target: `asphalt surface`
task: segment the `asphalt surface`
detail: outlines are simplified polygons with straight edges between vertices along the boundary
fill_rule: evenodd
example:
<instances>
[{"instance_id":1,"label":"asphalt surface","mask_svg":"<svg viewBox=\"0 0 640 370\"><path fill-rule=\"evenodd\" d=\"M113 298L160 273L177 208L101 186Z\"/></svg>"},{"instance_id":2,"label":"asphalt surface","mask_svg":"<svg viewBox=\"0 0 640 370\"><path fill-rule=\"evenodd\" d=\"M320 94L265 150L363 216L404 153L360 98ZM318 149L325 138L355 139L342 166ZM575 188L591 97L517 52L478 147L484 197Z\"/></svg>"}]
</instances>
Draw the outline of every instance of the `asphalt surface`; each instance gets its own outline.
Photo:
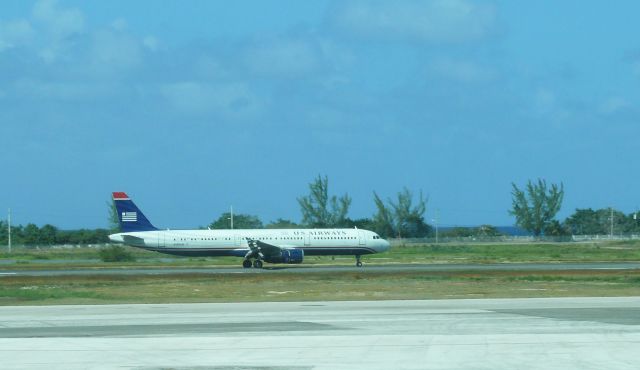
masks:
<instances>
[{"instance_id":1,"label":"asphalt surface","mask_svg":"<svg viewBox=\"0 0 640 370\"><path fill-rule=\"evenodd\" d=\"M405 272L409 271L422 272L489 271L557 271L580 270L640 270L640 263L614 262L603 262L601 263L516 263L494 264L391 264L381 265L377 264L367 265L361 268L353 266L336 266L314 265L291 266L281 265L267 265L262 269L234 267L177 268L173 267L133 268L83 268L23 270L2 268L0 272L0 279L4 276L44 276L123 275L169 275L192 274L245 274L276 273L280 274L295 273L370 272Z\"/></svg>"},{"instance_id":2,"label":"asphalt surface","mask_svg":"<svg viewBox=\"0 0 640 370\"><path fill-rule=\"evenodd\" d=\"M131 305L0 307L0 358L3 369L197 369L272 369L474 369L479 370L528 369L640 369L640 297L615 298L478 299L414 301L308 302Z\"/></svg>"}]
</instances>

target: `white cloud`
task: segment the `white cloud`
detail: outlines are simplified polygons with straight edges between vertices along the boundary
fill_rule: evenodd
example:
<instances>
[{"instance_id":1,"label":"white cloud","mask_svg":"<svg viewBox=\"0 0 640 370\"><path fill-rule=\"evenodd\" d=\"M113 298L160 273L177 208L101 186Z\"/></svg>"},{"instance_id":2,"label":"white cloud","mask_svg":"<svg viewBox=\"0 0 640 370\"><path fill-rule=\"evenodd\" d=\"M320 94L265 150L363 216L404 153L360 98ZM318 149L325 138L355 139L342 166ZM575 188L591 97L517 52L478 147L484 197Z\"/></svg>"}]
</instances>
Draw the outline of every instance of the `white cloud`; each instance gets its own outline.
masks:
<instances>
[{"instance_id":1,"label":"white cloud","mask_svg":"<svg viewBox=\"0 0 640 370\"><path fill-rule=\"evenodd\" d=\"M204 56L197 59L194 63L193 69L196 74L200 79L212 80L218 80L225 79L231 77L231 73L228 69L224 67L222 61L217 58L210 56Z\"/></svg>"},{"instance_id":2,"label":"white cloud","mask_svg":"<svg viewBox=\"0 0 640 370\"><path fill-rule=\"evenodd\" d=\"M17 81L12 85L13 93L16 96L37 99L67 101L84 101L107 97L115 94L119 87L109 84L97 84L93 82L48 81L37 80L33 79L22 79Z\"/></svg>"},{"instance_id":3,"label":"white cloud","mask_svg":"<svg viewBox=\"0 0 640 370\"><path fill-rule=\"evenodd\" d=\"M45 24L54 39L59 40L84 31L84 14L78 9L73 8L63 9L59 8L56 0L41 0L34 5L33 14L34 19Z\"/></svg>"},{"instance_id":4,"label":"white cloud","mask_svg":"<svg viewBox=\"0 0 640 370\"><path fill-rule=\"evenodd\" d=\"M32 12L32 17L37 30L40 43L38 55L47 63L52 63L60 59L68 60L70 57L70 51L75 43L74 37L84 32L85 26L84 15L79 9L71 8L60 8L55 0L41 0L35 3Z\"/></svg>"},{"instance_id":5,"label":"white cloud","mask_svg":"<svg viewBox=\"0 0 640 370\"><path fill-rule=\"evenodd\" d=\"M469 83L479 83L492 81L496 76L496 72L491 69L469 61L463 61L446 58L440 58L431 62L428 66L429 73L437 77L442 77L460 82Z\"/></svg>"},{"instance_id":6,"label":"white cloud","mask_svg":"<svg viewBox=\"0 0 640 370\"><path fill-rule=\"evenodd\" d=\"M321 57L316 47L309 42L303 40L283 39L278 39L258 43L246 51L244 61L251 72L260 75L283 77L289 77L293 78L302 75L307 74L319 68Z\"/></svg>"},{"instance_id":7,"label":"white cloud","mask_svg":"<svg viewBox=\"0 0 640 370\"><path fill-rule=\"evenodd\" d=\"M156 51L159 49L160 43L158 39L156 37L152 36L147 36L143 38L142 43L148 50L152 51Z\"/></svg>"},{"instance_id":8,"label":"white cloud","mask_svg":"<svg viewBox=\"0 0 640 370\"><path fill-rule=\"evenodd\" d=\"M547 88L540 88L533 94L533 113L540 116L550 119L556 122L565 122L574 116L575 111L565 100L560 98L555 91Z\"/></svg>"},{"instance_id":9,"label":"white cloud","mask_svg":"<svg viewBox=\"0 0 640 370\"><path fill-rule=\"evenodd\" d=\"M339 3L331 16L332 23L339 28L361 37L386 40L400 40L431 42L436 43L462 42L483 38L492 31L496 19L494 7L486 4L461 0L406 0L402 1L352 1Z\"/></svg>"},{"instance_id":10,"label":"white cloud","mask_svg":"<svg viewBox=\"0 0 640 370\"><path fill-rule=\"evenodd\" d=\"M25 44L31 41L34 36L34 31L30 23L27 20L22 19L6 22L0 22L0 52L12 48Z\"/></svg>"},{"instance_id":11,"label":"white cloud","mask_svg":"<svg viewBox=\"0 0 640 370\"><path fill-rule=\"evenodd\" d=\"M127 23L125 19L121 18L116 18L111 24L111 28L115 30L116 31L121 31L119 32L125 31L127 27Z\"/></svg>"},{"instance_id":12,"label":"white cloud","mask_svg":"<svg viewBox=\"0 0 640 370\"><path fill-rule=\"evenodd\" d=\"M636 77L640 77L640 61L635 61L637 62L632 63L632 74Z\"/></svg>"},{"instance_id":13,"label":"white cloud","mask_svg":"<svg viewBox=\"0 0 640 370\"><path fill-rule=\"evenodd\" d=\"M538 112L542 113L546 113L551 112L555 108L557 99L555 94L550 90L541 88L536 91L534 98L534 104Z\"/></svg>"},{"instance_id":14,"label":"white cloud","mask_svg":"<svg viewBox=\"0 0 640 370\"><path fill-rule=\"evenodd\" d=\"M610 97L605 100L599 105L598 110L600 114L609 115L614 114L624 110L630 107L630 103L625 99L620 97L614 96L616 97Z\"/></svg>"},{"instance_id":15,"label":"white cloud","mask_svg":"<svg viewBox=\"0 0 640 370\"><path fill-rule=\"evenodd\" d=\"M114 69L129 68L134 67L140 64L143 59L140 41L125 33L107 30L103 30L94 33L90 53L91 60L94 68L99 71L110 71Z\"/></svg>"},{"instance_id":16,"label":"white cloud","mask_svg":"<svg viewBox=\"0 0 640 370\"><path fill-rule=\"evenodd\" d=\"M253 117L261 107L258 98L252 93L247 85L239 82L233 83L210 84L191 81L184 81L182 82L166 84L159 89L166 100L170 103L173 108L182 113L193 115L211 114L217 114L225 116L242 117Z\"/></svg>"},{"instance_id":17,"label":"white cloud","mask_svg":"<svg viewBox=\"0 0 640 370\"><path fill-rule=\"evenodd\" d=\"M243 65L249 73L259 77L266 77L284 80L295 79L299 80L306 79L322 83L328 79L336 80L334 75L339 74L353 65L355 58L350 51L331 40L314 34L302 33L294 36L290 35L256 39L240 53Z\"/></svg>"}]
</instances>

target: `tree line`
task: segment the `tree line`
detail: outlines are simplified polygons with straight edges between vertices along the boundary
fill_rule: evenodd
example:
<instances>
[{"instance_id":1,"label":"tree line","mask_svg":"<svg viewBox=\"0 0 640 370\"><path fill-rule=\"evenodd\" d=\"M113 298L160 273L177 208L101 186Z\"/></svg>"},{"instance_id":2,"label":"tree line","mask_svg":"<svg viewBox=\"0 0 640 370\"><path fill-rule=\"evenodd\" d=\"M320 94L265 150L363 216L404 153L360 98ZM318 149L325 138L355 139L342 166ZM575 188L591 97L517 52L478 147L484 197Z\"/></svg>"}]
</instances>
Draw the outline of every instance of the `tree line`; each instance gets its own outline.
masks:
<instances>
[{"instance_id":1,"label":"tree line","mask_svg":"<svg viewBox=\"0 0 640 370\"><path fill-rule=\"evenodd\" d=\"M512 182L512 209L508 212L516 218L516 225L530 232L535 236L599 235L608 234L628 234L640 232L639 216L636 212L628 214L609 208L605 208L594 210L590 208L576 209L574 213L561 222L555 218L561 207L564 196L564 187L562 183L548 185L544 179L537 179L537 181L528 181L524 188L520 188Z\"/></svg>"},{"instance_id":2,"label":"tree line","mask_svg":"<svg viewBox=\"0 0 640 370\"><path fill-rule=\"evenodd\" d=\"M386 238L417 238L434 236L434 228L425 221L428 200L421 192L417 194L404 187L395 197L383 198L374 191L371 196L375 206L375 213L368 217L352 219L348 216L352 198L347 194L340 196L330 194L328 177L319 175L309 185L308 194L297 198L302 217L300 223L280 218L265 225L256 215L234 214L234 228L242 229L279 228L360 228L374 231ZM640 233L640 217L634 213L628 214L608 208L594 210L590 208L578 209L562 222L555 218L561 207L564 196L564 187L562 183L548 186L545 180L539 179L527 183L522 189L512 182L512 207L508 212L515 217L516 225L536 236L596 235L614 233L619 234ZM12 226L12 240L14 244L28 246L66 244L78 245L107 243L109 234L118 231L118 219L113 201L108 201L109 229L61 230L50 224L39 227L34 224ZM493 225L483 225L478 227L455 227L440 233L442 237L499 236L498 230ZM225 212L207 226L212 229L229 229L231 213ZM0 221L0 244L7 244L8 235L6 221Z\"/></svg>"},{"instance_id":3,"label":"tree line","mask_svg":"<svg viewBox=\"0 0 640 370\"><path fill-rule=\"evenodd\" d=\"M309 194L296 199L301 207L302 219L300 224L284 219L280 219L264 226L257 216L245 215L234 215L234 223L237 228L284 228L307 227L311 228L356 227L374 231L383 237L408 238L432 237L434 233L433 227L425 221L427 200L420 191L417 197L407 187L397 193L396 197L384 199L374 191L372 195L377 211L369 218L350 219L348 215L351 199L347 193L341 196L329 195L327 176L318 176L309 186ZM640 233L640 216L635 213L628 214L609 208L594 210L590 208L578 209L563 221L559 221L555 217L561 208L564 197L564 187L562 183L548 185L545 179L529 180L522 189L512 182L512 208L507 212L515 217L515 224L535 236L599 235L612 233L621 234ZM455 227L440 233L444 237L495 236L502 235L493 225L482 225L478 227ZM230 213L225 213L208 226L214 229L229 228Z\"/></svg>"},{"instance_id":4,"label":"tree line","mask_svg":"<svg viewBox=\"0 0 640 370\"><path fill-rule=\"evenodd\" d=\"M421 192L416 198L411 190L404 188L394 199L390 198L383 200L377 193L373 192L373 197L376 207L376 213L369 218L362 218L352 219L347 215L351 204L351 197L347 194L340 196L330 195L328 177L319 175L314 181L309 184L309 194L296 198L301 210L302 218L299 224L287 219L279 219L264 226L257 216L242 214L234 214L234 227L239 229L258 228L353 228L355 227L375 231L383 237L393 237L414 238L425 237L431 234L432 228L424 219L427 201ZM225 212L207 227L214 229L229 229L231 213Z\"/></svg>"},{"instance_id":5,"label":"tree line","mask_svg":"<svg viewBox=\"0 0 640 370\"><path fill-rule=\"evenodd\" d=\"M11 231L12 245L39 246L62 245L64 244L73 245L103 244L109 242L108 236L114 230L101 229L61 230L54 226L49 224L39 227L32 223L30 223L25 226L19 225L11 225ZM8 224L4 221L0 221L0 244L7 245L8 241Z\"/></svg>"}]
</instances>

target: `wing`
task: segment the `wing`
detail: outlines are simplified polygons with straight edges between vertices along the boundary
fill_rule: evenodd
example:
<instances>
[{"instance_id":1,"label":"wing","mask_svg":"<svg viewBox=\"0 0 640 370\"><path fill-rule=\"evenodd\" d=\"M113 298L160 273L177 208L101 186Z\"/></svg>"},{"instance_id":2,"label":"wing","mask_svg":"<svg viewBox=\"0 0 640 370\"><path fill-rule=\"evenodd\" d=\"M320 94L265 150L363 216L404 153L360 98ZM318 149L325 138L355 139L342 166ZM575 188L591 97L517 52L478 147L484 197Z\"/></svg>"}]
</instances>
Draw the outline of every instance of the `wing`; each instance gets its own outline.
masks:
<instances>
[{"instance_id":1,"label":"wing","mask_svg":"<svg viewBox=\"0 0 640 370\"><path fill-rule=\"evenodd\" d=\"M250 255L253 257L259 256L266 260L277 257L281 256L284 249L291 249L286 246L277 246L272 244L266 243L256 239L247 238L248 245L251 250Z\"/></svg>"},{"instance_id":2,"label":"wing","mask_svg":"<svg viewBox=\"0 0 640 370\"><path fill-rule=\"evenodd\" d=\"M282 251L286 249L296 249L296 247L292 245L277 245L266 243L257 239L247 238L247 243L249 246L250 251L247 254L246 258L250 257L254 257L254 258L259 256L263 259L267 261L276 258L280 258L282 255Z\"/></svg>"}]
</instances>

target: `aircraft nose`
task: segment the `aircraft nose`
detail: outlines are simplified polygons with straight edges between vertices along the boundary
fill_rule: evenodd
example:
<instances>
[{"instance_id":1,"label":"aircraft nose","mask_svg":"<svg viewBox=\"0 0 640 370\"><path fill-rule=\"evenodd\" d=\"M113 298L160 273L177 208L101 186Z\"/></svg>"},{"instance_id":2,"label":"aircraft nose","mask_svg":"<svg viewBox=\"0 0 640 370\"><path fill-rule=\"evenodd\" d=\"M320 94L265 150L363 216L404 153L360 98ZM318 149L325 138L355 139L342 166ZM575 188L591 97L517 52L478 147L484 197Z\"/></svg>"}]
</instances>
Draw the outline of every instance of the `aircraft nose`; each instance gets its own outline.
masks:
<instances>
[{"instance_id":1,"label":"aircraft nose","mask_svg":"<svg viewBox=\"0 0 640 370\"><path fill-rule=\"evenodd\" d=\"M387 240L381 239L380 242L379 248L379 252L384 252L390 249L390 244Z\"/></svg>"}]
</instances>

